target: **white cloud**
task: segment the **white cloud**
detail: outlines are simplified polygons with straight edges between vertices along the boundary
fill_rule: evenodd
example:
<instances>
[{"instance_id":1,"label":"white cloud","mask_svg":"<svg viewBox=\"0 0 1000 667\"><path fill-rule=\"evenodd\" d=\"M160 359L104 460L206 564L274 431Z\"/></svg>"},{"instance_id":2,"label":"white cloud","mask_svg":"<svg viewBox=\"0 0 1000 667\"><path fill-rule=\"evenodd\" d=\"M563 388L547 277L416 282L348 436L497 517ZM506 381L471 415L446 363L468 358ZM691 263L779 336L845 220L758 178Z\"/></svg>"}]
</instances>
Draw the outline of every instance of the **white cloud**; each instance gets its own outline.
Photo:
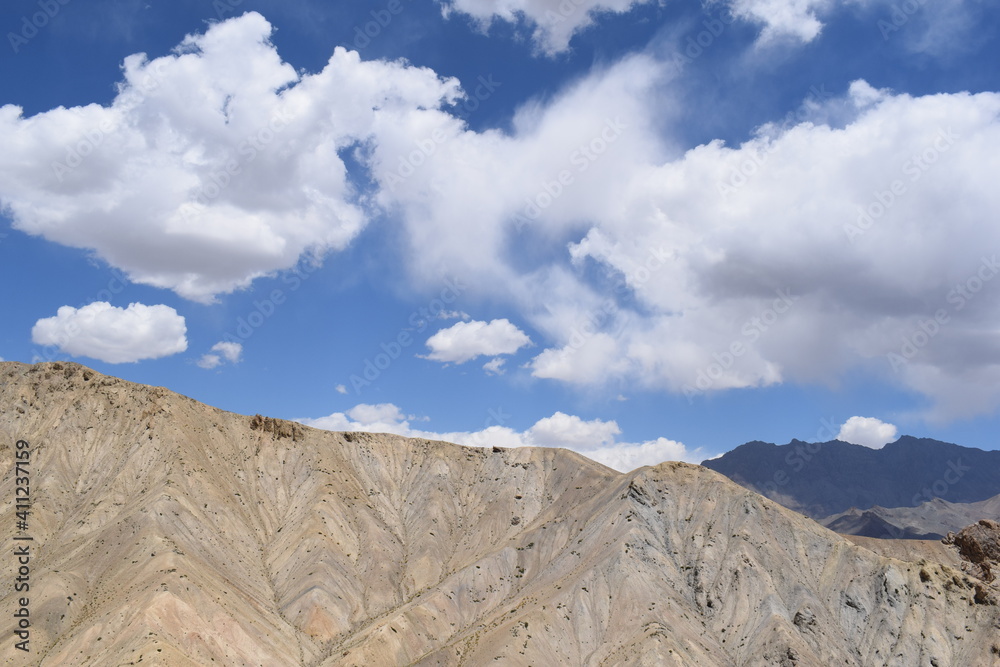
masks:
<instances>
[{"instance_id":1,"label":"white cloud","mask_svg":"<svg viewBox=\"0 0 1000 667\"><path fill-rule=\"evenodd\" d=\"M510 133L454 131L413 175L382 195L396 204L411 243L411 272L429 285L441 282L440 265L455 268L480 296L505 302L537 332L542 348L528 366L536 377L583 385L631 385L692 395L786 383L829 383L856 369L932 398L934 415L946 418L1000 407L999 348L992 340L1000 329L1000 291L990 282L969 299L948 293L982 274L993 276L991 248L1000 248L1000 227L982 224L1000 208L1000 192L990 181L1000 150L1000 93L944 94L913 97L855 82L842 97L805 106L810 118L795 125L763 125L748 142L731 147L718 140L683 151L672 150L657 122L669 124L671 99L652 90L662 66L644 57L633 57L584 78L546 102L522 108ZM942 309L948 321L929 341L920 340L922 324ZM915 334L921 344L896 368L888 360ZM373 171L384 183L394 162L380 154L375 152ZM534 248L531 260L511 252L511 237ZM622 129L600 137L605 118L619 119ZM591 161L579 148L592 142L603 151ZM553 184L562 169L572 177L560 192ZM528 211L526 200L546 204Z\"/></svg>"},{"instance_id":2,"label":"white cloud","mask_svg":"<svg viewBox=\"0 0 1000 667\"><path fill-rule=\"evenodd\" d=\"M658 464L670 460L698 463L705 458L701 449L689 450L681 443L663 438L640 443L616 442L614 437L621 433L616 422L597 419L589 421L560 412L539 420L528 430L520 432L503 425L489 425L478 431L466 432L436 432L412 428L411 422L415 417L404 415L398 407L392 404L360 404L344 413L336 413L316 419L298 419L301 423L318 428L335 431L358 431L391 433L404 436L451 442L468 446L485 447L493 446L510 447L561 447L573 450L619 471L626 472L641 466Z\"/></svg>"},{"instance_id":3,"label":"white cloud","mask_svg":"<svg viewBox=\"0 0 1000 667\"><path fill-rule=\"evenodd\" d=\"M463 363L479 356L492 356L514 353L531 342L527 335L506 319L496 319L488 323L483 321L459 322L448 328L440 330L430 337L426 343L431 352L424 358L444 362Z\"/></svg>"},{"instance_id":4,"label":"white cloud","mask_svg":"<svg viewBox=\"0 0 1000 667\"><path fill-rule=\"evenodd\" d=\"M931 416L944 419L988 412L1000 406L1000 283L986 281L1000 243L1000 226L984 224L1000 209L1000 191L993 182L1000 150L1000 95L958 93L911 97L859 83L799 125L765 125L740 146L715 141L683 151L673 117L683 98L670 84L667 65L641 54L595 69L564 89L520 108L507 129L476 132L440 108L460 95L457 81L399 63L367 62L339 48L319 74L297 75L267 41L271 26L252 13L213 26L172 55L152 60L128 58L121 92L110 106L60 108L25 119L16 106L0 107L0 203L19 229L68 245L90 249L137 280L204 301L295 263L300 257L344 248L364 225L368 205L386 210L407 245L410 275L417 285L439 285L445 271L460 276L469 293L508 306L542 346L529 366L536 377L578 384L616 383L693 394L790 382L832 382L857 368L932 399ZM732 6L776 35L809 40L832 3L815 0L735 0ZM543 0L457 0L448 6L484 20L545 17ZM445 329L430 357L455 361L492 353ZM363 203L350 186L342 153L353 149L378 186ZM547 43L564 46L596 6L623 12L631 3L583 3ZM190 220L188 202L220 180L230 157L240 172ZM78 170L53 171L76 150L89 152ZM271 139L250 155L248 139L267 128ZM266 127L279 111L290 118L278 131ZM944 317L932 336L924 331L938 312ZM982 289L963 297L972 280Z\"/></svg>"},{"instance_id":5,"label":"white cloud","mask_svg":"<svg viewBox=\"0 0 1000 667\"><path fill-rule=\"evenodd\" d=\"M222 360L219 355L209 354L204 354L195 364L202 368L210 370L216 368L222 364Z\"/></svg>"},{"instance_id":6,"label":"white cloud","mask_svg":"<svg viewBox=\"0 0 1000 667\"><path fill-rule=\"evenodd\" d=\"M362 229L368 216L348 180L343 154L372 139L382 124L408 126L446 115L436 107L460 94L457 80L440 80L431 70L380 61L362 62L357 54L338 47L321 73L301 75L281 60L269 39L271 25L257 13L211 25L203 35L189 35L175 53L149 61L143 53L125 58L119 92L110 106L61 107L26 118L15 105L0 106L0 204L18 229L69 246L92 249L104 260L124 270L132 281L174 290L186 298L207 302L220 294L247 286L254 278L294 266L301 256L315 257L345 247Z\"/></svg>"},{"instance_id":7,"label":"white cloud","mask_svg":"<svg viewBox=\"0 0 1000 667\"><path fill-rule=\"evenodd\" d=\"M571 448L577 450L599 449L613 443L616 435L620 434L620 429L615 421L604 421L597 419L589 421L559 411L550 417L539 420L527 433L531 442L544 446Z\"/></svg>"},{"instance_id":8,"label":"white cloud","mask_svg":"<svg viewBox=\"0 0 1000 667\"><path fill-rule=\"evenodd\" d=\"M500 20L515 24L523 22L532 29L532 40L539 51L550 56L568 50L572 36L597 22L602 13L624 13L639 5L648 4L651 0L441 0L446 16L452 12L459 12L473 18L485 29L494 21ZM760 42L765 43L786 37L807 44L819 35L823 26L821 16L836 8L834 0L710 0L706 4L724 5L726 10L732 17L762 26ZM864 4L872 0L852 0L857 4Z\"/></svg>"},{"instance_id":9,"label":"white cloud","mask_svg":"<svg viewBox=\"0 0 1000 667\"><path fill-rule=\"evenodd\" d=\"M645 3L650 0L441 0L445 16L454 11L463 13L479 21L483 28L487 28L491 22L498 19L513 23L523 20L533 28L532 37L538 49L550 55L566 50L573 35L594 23L595 16L603 12L624 13L636 5Z\"/></svg>"},{"instance_id":10,"label":"white cloud","mask_svg":"<svg viewBox=\"0 0 1000 667\"><path fill-rule=\"evenodd\" d=\"M495 357L482 365L488 375L500 375L504 374L503 366L506 360L500 357L499 357Z\"/></svg>"},{"instance_id":11,"label":"white cloud","mask_svg":"<svg viewBox=\"0 0 1000 667\"><path fill-rule=\"evenodd\" d=\"M220 341L211 347L211 352L218 352L219 354L206 353L196 363L199 367L207 369L213 369L221 365L224 360L234 364L239 362L242 352L242 344L233 342Z\"/></svg>"},{"instance_id":12,"label":"white cloud","mask_svg":"<svg viewBox=\"0 0 1000 667\"><path fill-rule=\"evenodd\" d=\"M836 439L850 443L860 445L874 449L880 449L886 444L893 441L897 438L897 427L892 424L883 422L876 418L855 416L848 419L842 426Z\"/></svg>"},{"instance_id":13,"label":"white cloud","mask_svg":"<svg viewBox=\"0 0 1000 667\"><path fill-rule=\"evenodd\" d=\"M700 448L690 452L682 443L661 437L654 440L636 444L620 444L583 452L586 456L607 466L620 471L629 471L639 467L656 465L666 461L683 461L691 463L699 463L704 457L700 455Z\"/></svg>"},{"instance_id":14,"label":"white cloud","mask_svg":"<svg viewBox=\"0 0 1000 667\"><path fill-rule=\"evenodd\" d=\"M341 394L346 394L349 392L348 391L345 385L341 384L340 384L335 387L336 391Z\"/></svg>"},{"instance_id":15,"label":"white cloud","mask_svg":"<svg viewBox=\"0 0 1000 667\"><path fill-rule=\"evenodd\" d=\"M126 363L169 356L187 350L185 319L172 308L164 305L149 306L134 302L126 308L115 307L106 302L95 302L77 309L69 306L59 307L56 316L38 320L32 330L32 340L35 344L56 346L62 351L73 356L85 356L109 363Z\"/></svg>"},{"instance_id":16,"label":"white cloud","mask_svg":"<svg viewBox=\"0 0 1000 667\"><path fill-rule=\"evenodd\" d=\"M806 43L811 41L819 35L823 25L816 14L823 13L834 5L833 0L727 0L731 11L736 17L764 26L759 40L765 43L782 38L790 38Z\"/></svg>"}]
</instances>

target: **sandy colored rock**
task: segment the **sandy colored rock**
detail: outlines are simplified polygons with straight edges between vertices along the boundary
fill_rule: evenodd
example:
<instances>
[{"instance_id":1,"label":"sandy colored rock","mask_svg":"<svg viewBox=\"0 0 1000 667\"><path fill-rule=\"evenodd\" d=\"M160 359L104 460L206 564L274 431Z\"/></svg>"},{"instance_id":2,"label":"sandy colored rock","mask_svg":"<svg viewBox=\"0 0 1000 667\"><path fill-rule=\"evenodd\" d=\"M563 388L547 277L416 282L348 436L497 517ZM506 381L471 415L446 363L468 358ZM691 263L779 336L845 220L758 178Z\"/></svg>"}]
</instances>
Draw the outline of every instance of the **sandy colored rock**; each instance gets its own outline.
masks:
<instances>
[{"instance_id":1,"label":"sandy colored rock","mask_svg":"<svg viewBox=\"0 0 1000 667\"><path fill-rule=\"evenodd\" d=\"M985 519L966 527L957 533L949 533L944 542L957 548L961 557L971 565L971 571L985 582L993 582L997 577L995 572L1000 571L1000 522Z\"/></svg>"},{"instance_id":2,"label":"sandy colored rock","mask_svg":"<svg viewBox=\"0 0 1000 667\"><path fill-rule=\"evenodd\" d=\"M908 561L881 556L702 467L670 462L623 475L566 450L477 448L376 434L325 432L281 420L223 412L163 389L132 384L69 363L28 365L4 362L0 367L0 453L5 553L13 551L14 445L19 438L32 444L31 659L16 651L8 632L0 651L3 664L80 665L675 665L882 665L931 666L1000 665L993 645L1000 630L1000 607L975 602L979 580L944 563ZM9 620L16 600L7 586L2 605ZM9 557L2 563L5 581L12 582L14 564Z\"/></svg>"}]
</instances>

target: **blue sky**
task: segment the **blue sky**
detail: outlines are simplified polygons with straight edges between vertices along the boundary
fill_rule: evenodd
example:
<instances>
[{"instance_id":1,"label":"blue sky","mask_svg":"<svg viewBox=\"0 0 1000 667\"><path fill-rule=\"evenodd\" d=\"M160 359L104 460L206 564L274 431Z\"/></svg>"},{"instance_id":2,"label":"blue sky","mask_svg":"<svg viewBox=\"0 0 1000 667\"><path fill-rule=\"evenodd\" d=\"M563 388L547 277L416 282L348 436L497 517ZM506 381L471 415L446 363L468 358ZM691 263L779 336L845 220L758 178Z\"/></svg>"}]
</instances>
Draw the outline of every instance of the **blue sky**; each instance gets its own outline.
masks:
<instances>
[{"instance_id":1,"label":"blue sky","mask_svg":"<svg viewBox=\"0 0 1000 667\"><path fill-rule=\"evenodd\" d=\"M746 442L842 439L877 447L905 432L994 450L1000 392L999 189L1000 153L999 9L981 1L675 0L388 0L376 2L40 2L6 3L0 61L0 269L5 286L0 358L19 361L71 359L126 379L167 387L223 409L297 419L325 428L381 430L472 444L567 446L623 470L668 459L699 461Z\"/></svg>"}]
</instances>

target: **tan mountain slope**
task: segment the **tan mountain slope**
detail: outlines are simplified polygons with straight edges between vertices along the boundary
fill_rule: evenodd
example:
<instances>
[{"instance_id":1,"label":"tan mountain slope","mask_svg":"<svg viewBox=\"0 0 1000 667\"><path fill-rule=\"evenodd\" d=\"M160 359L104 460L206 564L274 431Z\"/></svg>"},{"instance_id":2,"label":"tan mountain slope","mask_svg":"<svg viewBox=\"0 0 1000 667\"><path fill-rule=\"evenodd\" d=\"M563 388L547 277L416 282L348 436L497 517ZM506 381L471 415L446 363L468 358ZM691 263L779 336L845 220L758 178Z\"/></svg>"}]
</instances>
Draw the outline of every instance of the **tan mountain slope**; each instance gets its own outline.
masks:
<instances>
[{"instance_id":1,"label":"tan mountain slope","mask_svg":"<svg viewBox=\"0 0 1000 667\"><path fill-rule=\"evenodd\" d=\"M1000 612L993 587L975 603L977 581L946 565L885 559L699 466L665 464L622 475L564 449L474 449L385 435L329 433L287 422L222 412L163 389L132 384L68 363L0 366L0 461L5 553L14 551L15 441L25 439L31 446L31 653L18 651L9 632L0 648L3 664L88 665L824 665L1000 665ZM17 596L6 587L2 609L12 626ZM16 563L8 557L1 571L12 582Z\"/></svg>"}]
</instances>

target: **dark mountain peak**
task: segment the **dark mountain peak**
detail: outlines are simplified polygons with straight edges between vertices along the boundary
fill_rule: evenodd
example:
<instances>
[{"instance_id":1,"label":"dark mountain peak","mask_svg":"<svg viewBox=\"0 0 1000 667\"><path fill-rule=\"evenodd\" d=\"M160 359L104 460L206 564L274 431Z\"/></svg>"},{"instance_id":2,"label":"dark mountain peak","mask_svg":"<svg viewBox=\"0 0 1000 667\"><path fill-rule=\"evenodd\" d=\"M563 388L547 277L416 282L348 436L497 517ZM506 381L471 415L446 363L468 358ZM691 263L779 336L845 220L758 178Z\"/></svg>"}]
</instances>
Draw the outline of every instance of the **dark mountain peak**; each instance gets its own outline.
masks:
<instances>
[{"instance_id":1,"label":"dark mountain peak","mask_svg":"<svg viewBox=\"0 0 1000 667\"><path fill-rule=\"evenodd\" d=\"M944 451L949 450L953 451L970 450L978 452L990 451L977 448L964 446L931 438L924 438L907 435L903 435L893 442L887 443L883 449L891 450L906 449L922 451L927 450L933 450Z\"/></svg>"},{"instance_id":2,"label":"dark mountain peak","mask_svg":"<svg viewBox=\"0 0 1000 667\"><path fill-rule=\"evenodd\" d=\"M820 443L792 439L786 446L754 441L701 465L726 475L738 483L815 518L838 514L853 506L865 510L875 507L914 507L937 498L956 503L977 502L1000 494L1000 451L986 451L931 439L905 435L879 450L836 440Z\"/></svg>"}]
</instances>

